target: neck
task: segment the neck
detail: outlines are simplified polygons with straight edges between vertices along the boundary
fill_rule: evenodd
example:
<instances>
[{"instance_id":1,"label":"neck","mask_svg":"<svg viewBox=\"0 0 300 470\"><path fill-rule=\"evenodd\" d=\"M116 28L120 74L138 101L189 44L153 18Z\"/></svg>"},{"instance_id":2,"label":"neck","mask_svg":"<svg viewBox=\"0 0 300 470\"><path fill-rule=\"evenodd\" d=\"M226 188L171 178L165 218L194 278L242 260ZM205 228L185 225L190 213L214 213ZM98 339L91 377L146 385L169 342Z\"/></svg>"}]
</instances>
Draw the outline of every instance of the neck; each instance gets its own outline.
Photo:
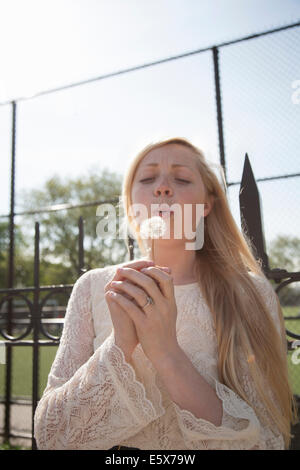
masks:
<instances>
[{"instance_id":1,"label":"neck","mask_svg":"<svg viewBox=\"0 0 300 470\"><path fill-rule=\"evenodd\" d=\"M165 241L156 239L153 243L153 247L152 258L156 265L163 266L171 268L171 274L173 278L174 285L185 284L196 282L195 269L195 250L185 250L185 243L175 243L181 240L174 240L171 244L169 239L167 243L162 243Z\"/></svg>"}]
</instances>

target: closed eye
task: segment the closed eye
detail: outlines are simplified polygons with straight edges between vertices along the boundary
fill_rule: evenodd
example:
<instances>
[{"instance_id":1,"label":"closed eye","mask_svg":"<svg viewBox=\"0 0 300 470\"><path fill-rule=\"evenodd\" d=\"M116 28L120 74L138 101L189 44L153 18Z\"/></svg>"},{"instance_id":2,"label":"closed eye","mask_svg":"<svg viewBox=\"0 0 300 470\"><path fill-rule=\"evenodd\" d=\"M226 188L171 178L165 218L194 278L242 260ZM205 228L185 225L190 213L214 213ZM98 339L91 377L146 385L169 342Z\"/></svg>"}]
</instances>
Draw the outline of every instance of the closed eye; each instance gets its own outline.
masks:
<instances>
[{"instance_id":1,"label":"closed eye","mask_svg":"<svg viewBox=\"0 0 300 470\"><path fill-rule=\"evenodd\" d=\"M177 178L178 181L185 183L189 183L191 182L183 179Z\"/></svg>"},{"instance_id":2,"label":"closed eye","mask_svg":"<svg viewBox=\"0 0 300 470\"><path fill-rule=\"evenodd\" d=\"M155 178L153 178L147 178L139 181L143 183L154 179Z\"/></svg>"},{"instance_id":3,"label":"closed eye","mask_svg":"<svg viewBox=\"0 0 300 470\"><path fill-rule=\"evenodd\" d=\"M154 177L150 178L147 178L139 181L142 183L150 182L150 181L154 179ZM175 178L176 180L181 182L182 183L189 183L191 182L180 178Z\"/></svg>"}]
</instances>

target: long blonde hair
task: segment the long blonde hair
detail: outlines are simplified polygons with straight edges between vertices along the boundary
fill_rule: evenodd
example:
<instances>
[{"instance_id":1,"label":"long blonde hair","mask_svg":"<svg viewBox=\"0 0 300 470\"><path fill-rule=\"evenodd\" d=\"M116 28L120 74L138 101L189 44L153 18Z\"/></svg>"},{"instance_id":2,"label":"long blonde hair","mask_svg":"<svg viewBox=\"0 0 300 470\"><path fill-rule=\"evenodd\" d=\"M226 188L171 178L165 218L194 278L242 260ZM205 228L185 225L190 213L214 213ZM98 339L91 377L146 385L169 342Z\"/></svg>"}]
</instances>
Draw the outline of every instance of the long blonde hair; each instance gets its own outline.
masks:
<instances>
[{"instance_id":1,"label":"long blonde hair","mask_svg":"<svg viewBox=\"0 0 300 470\"><path fill-rule=\"evenodd\" d=\"M203 152L184 138L177 137L159 141L150 144L140 151L132 161L123 180L122 194L128 226L133 231L132 219L129 209L132 204L131 191L133 180L139 163L150 151L169 144L180 144L190 149L196 158L196 162L208 196L213 198L213 208L207 216L204 226L204 244L201 250L196 250L196 272L199 286L213 317L218 345L218 372L220 381L229 387L253 408L263 423L270 425L270 421L266 422L264 412L252 402L242 386L242 381L239 373L247 362L254 383L254 387L269 417L283 435L286 449L290 447L291 440L290 425L298 422L297 405L293 394L288 372L286 339L283 313L277 296L278 313L281 331L280 338L273 320L249 273L265 277L260 264L253 256L249 238L239 230L231 213L225 192L216 175L206 160ZM145 255L143 242L137 230L136 237L141 252ZM226 184L222 167L219 167L225 189ZM269 397L272 390L274 401ZM255 360L249 361L252 356ZM205 271L205 276L201 275Z\"/></svg>"}]
</instances>

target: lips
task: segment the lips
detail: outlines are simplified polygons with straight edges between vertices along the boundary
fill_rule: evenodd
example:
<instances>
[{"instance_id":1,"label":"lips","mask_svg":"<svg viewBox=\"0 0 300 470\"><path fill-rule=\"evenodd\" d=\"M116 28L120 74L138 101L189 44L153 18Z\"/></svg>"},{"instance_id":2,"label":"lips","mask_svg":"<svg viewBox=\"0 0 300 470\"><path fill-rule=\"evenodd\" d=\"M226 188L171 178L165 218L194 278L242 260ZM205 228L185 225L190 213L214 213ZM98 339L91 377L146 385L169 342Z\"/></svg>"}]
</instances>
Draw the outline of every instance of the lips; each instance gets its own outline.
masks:
<instances>
[{"instance_id":1,"label":"lips","mask_svg":"<svg viewBox=\"0 0 300 470\"><path fill-rule=\"evenodd\" d=\"M162 218L171 216L172 214L173 216L173 211L167 210L169 211L165 211L166 210L162 211L158 211L158 216L162 217Z\"/></svg>"},{"instance_id":2,"label":"lips","mask_svg":"<svg viewBox=\"0 0 300 470\"><path fill-rule=\"evenodd\" d=\"M173 214L173 212L169 212L165 211L163 212L159 212L159 217L164 218L168 218L172 216Z\"/></svg>"},{"instance_id":3,"label":"lips","mask_svg":"<svg viewBox=\"0 0 300 470\"><path fill-rule=\"evenodd\" d=\"M172 210L164 210L166 209L162 210L161 208L161 210L157 209L158 210L155 210L153 214L154 216L158 216L162 217L164 216L173 214L175 212Z\"/></svg>"},{"instance_id":4,"label":"lips","mask_svg":"<svg viewBox=\"0 0 300 470\"><path fill-rule=\"evenodd\" d=\"M161 216L165 214L169 214L174 213L174 210L169 207L173 204L167 203L160 203L156 209L155 208L154 214L157 215Z\"/></svg>"}]
</instances>

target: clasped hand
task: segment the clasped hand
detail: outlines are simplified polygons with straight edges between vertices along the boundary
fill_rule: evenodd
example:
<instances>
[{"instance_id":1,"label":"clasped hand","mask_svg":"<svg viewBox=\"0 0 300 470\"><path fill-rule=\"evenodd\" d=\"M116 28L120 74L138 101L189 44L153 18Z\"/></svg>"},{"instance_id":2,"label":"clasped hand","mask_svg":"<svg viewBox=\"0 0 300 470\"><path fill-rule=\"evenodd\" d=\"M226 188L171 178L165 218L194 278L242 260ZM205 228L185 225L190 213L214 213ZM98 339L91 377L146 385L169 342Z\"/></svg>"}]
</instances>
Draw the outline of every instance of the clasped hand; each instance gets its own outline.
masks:
<instances>
[{"instance_id":1,"label":"clasped hand","mask_svg":"<svg viewBox=\"0 0 300 470\"><path fill-rule=\"evenodd\" d=\"M117 274L121 280L111 282L107 295L115 301L132 320L135 326L138 338L147 357L154 363L172 354L178 350L178 345L176 331L177 308L174 293L173 279L171 275L155 266L149 266L138 271L129 267L125 267L117 269ZM147 295L153 299L153 304L150 304L143 308L147 301Z\"/></svg>"}]
</instances>

